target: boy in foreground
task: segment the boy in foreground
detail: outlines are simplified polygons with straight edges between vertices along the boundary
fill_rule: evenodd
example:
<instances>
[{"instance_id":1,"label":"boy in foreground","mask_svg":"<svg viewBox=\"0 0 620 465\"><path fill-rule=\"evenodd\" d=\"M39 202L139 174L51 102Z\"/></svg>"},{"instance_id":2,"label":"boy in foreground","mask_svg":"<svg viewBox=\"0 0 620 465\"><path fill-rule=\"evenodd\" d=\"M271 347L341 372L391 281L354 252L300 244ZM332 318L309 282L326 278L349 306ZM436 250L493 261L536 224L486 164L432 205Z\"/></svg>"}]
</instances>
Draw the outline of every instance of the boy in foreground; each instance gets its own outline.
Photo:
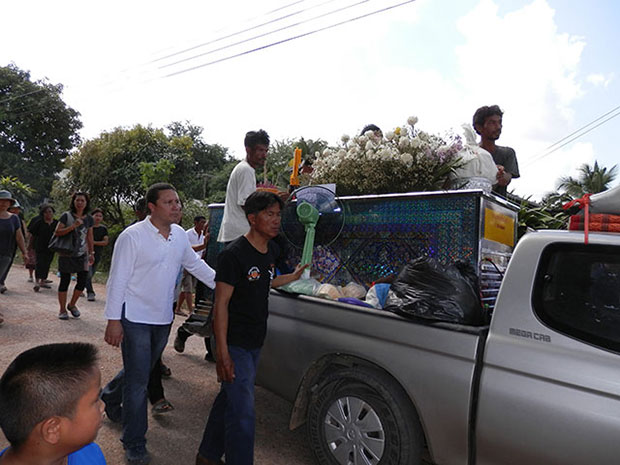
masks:
<instances>
[{"instance_id":1,"label":"boy in foreground","mask_svg":"<svg viewBox=\"0 0 620 465\"><path fill-rule=\"evenodd\" d=\"M93 442L101 425L104 405L100 398L101 375L97 363L97 350L93 345L85 343L64 343L38 346L22 353L10 364L0 380L0 426L11 446L0 452L0 465L30 464L43 465L105 465L106 461L98 445Z\"/></svg>"},{"instance_id":2,"label":"boy in foreground","mask_svg":"<svg viewBox=\"0 0 620 465\"><path fill-rule=\"evenodd\" d=\"M279 234L283 201L276 195L270 192L256 191L248 197L243 208L251 231L231 242L219 255L217 261L214 313L214 333L216 338L218 379L222 382L220 391L212 407L196 460L197 465L221 465L221 456L226 455L226 465L252 465L253 459L255 422L254 403L254 384L260 351L266 336L269 292L271 287L278 287L300 278L305 266L297 266L293 273L275 276L275 262L279 254L277 245L271 240Z\"/></svg>"}]
</instances>

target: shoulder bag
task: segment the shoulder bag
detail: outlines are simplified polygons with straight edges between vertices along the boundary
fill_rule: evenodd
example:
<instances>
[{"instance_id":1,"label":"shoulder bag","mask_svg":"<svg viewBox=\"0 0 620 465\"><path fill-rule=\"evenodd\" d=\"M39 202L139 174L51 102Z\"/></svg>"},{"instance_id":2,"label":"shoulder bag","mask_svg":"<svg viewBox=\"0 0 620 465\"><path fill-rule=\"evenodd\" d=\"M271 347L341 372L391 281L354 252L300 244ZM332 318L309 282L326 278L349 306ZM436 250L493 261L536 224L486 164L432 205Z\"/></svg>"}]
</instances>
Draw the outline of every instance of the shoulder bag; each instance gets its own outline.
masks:
<instances>
[{"instance_id":1,"label":"shoulder bag","mask_svg":"<svg viewBox=\"0 0 620 465\"><path fill-rule=\"evenodd\" d=\"M79 245L77 236L74 230L71 232L62 236L58 236L54 233L50 239L48 246L49 250L63 256L72 256L76 254ZM68 211L66 228L70 226L74 223L74 216Z\"/></svg>"}]
</instances>

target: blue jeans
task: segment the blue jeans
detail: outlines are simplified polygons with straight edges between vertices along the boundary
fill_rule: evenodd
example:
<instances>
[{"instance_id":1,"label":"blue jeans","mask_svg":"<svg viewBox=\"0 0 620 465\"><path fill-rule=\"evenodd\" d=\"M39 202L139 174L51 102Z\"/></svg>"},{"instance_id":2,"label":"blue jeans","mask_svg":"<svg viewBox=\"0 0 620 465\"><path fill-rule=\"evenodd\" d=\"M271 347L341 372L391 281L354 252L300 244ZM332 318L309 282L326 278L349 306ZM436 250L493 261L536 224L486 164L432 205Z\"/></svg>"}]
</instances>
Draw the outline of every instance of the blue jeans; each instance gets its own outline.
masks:
<instances>
[{"instance_id":1,"label":"blue jeans","mask_svg":"<svg viewBox=\"0 0 620 465\"><path fill-rule=\"evenodd\" d=\"M161 355L168 340L171 325L157 325L134 323L126 319L123 312L121 321L123 329L123 338L121 346L123 361L123 369L105 387L102 392L102 398L106 404L106 408L115 411L119 411L122 403L122 417L123 431L121 439L126 449L141 449L145 447L146 441L145 435L148 427L147 414L147 387L151 370Z\"/></svg>"},{"instance_id":2,"label":"blue jeans","mask_svg":"<svg viewBox=\"0 0 620 465\"><path fill-rule=\"evenodd\" d=\"M254 392L254 385L258 361L261 348L248 350L237 346L228 346L229 352L234 364L235 377L232 383L223 382L219 393L215 400L206 425L202 441L199 448L199 453L203 458L218 461L225 452L227 465L251 465L253 461L255 425Z\"/></svg>"}]
</instances>

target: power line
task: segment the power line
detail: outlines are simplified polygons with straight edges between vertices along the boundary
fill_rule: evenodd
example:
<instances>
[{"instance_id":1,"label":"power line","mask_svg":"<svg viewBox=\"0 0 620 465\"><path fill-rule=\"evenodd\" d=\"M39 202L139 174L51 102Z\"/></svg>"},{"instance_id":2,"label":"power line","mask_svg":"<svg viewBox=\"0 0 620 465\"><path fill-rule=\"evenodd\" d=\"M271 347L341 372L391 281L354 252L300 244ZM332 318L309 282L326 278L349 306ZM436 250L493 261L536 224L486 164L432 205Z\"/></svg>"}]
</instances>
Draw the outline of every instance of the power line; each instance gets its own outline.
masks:
<instances>
[{"instance_id":1,"label":"power line","mask_svg":"<svg viewBox=\"0 0 620 465\"><path fill-rule=\"evenodd\" d=\"M585 125L563 138L553 144L552 144L544 149L545 151L550 149L556 145L557 145L570 137L574 135L603 118L619 109L620 109L620 106L618 106Z\"/></svg>"},{"instance_id":2,"label":"power line","mask_svg":"<svg viewBox=\"0 0 620 465\"><path fill-rule=\"evenodd\" d=\"M303 9L265 22L227 35L188 48L148 62L147 64L151 64L197 49L244 33L291 17L303 13L332 2L336 0L328 0L318 5L314 5L308 8ZM263 16L267 16L272 13L289 7L296 4L301 3L306 0L301 0L265 13Z\"/></svg>"},{"instance_id":3,"label":"power line","mask_svg":"<svg viewBox=\"0 0 620 465\"><path fill-rule=\"evenodd\" d=\"M311 35L352 22L411 3L416 0L410 0L390 6L334 24L292 37L259 47L236 54L191 68L166 75L149 79L144 82L146 82L169 77L196 69L214 64L252 53L294 40L300 38ZM15 110L18 112L11 116L20 116L29 112L27 107L23 107ZM40 92L46 89L40 89L33 92L9 98L6 101L23 97L32 93ZM281 7L272 11L277 11L298 3L306 0L301 0ZM330 0L319 5L320 6L329 3L334 0ZM358 4L343 7L345 9ZM358 3L363 3L370 0L366 0ZM35 111L41 111L38 107Z\"/></svg>"},{"instance_id":4,"label":"power line","mask_svg":"<svg viewBox=\"0 0 620 465\"><path fill-rule=\"evenodd\" d=\"M605 119L597 124L582 132L581 131L613 112L620 109L620 105L612 110L599 117L568 136L553 144L549 147L554 147L553 149L544 151L525 164L525 166L529 166L545 158L560 149L604 124L620 115L620 111ZM556 145L562 141L567 141L560 145ZM580 133L574 137L570 138L572 135Z\"/></svg>"},{"instance_id":5,"label":"power line","mask_svg":"<svg viewBox=\"0 0 620 465\"><path fill-rule=\"evenodd\" d=\"M359 2L327 12L309 19L304 20L270 31L221 47L190 57L159 67L161 69L167 68L180 63L193 60L197 58L230 48L251 41L276 33L328 16L335 14L371 1L369 0L361 0ZM330 0L319 5L320 6L330 3L335 0Z\"/></svg>"},{"instance_id":6,"label":"power line","mask_svg":"<svg viewBox=\"0 0 620 465\"><path fill-rule=\"evenodd\" d=\"M232 55L196 66L172 73L168 74L162 77L166 78L192 71L208 66L246 55L288 42L305 37L346 24L405 5L413 2L416 0L408 0L403 2L352 18L302 34L278 41L259 47Z\"/></svg>"},{"instance_id":7,"label":"power line","mask_svg":"<svg viewBox=\"0 0 620 465\"><path fill-rule=\"evenodd\" d=\"M0 100L0 104L13 100L15 100L30 95L47 90L46 88L40 88L40 89L22 94L7 98L3 100Z\"/></svg>"},{"instance_id":8,"label":"power line","mask_svg":"<svg viewBox=\"0 0 620 465\"><path fill-rule=\"evenodd\" d=\"M298 0L276 8L266 12L249 20L252 21L261 17L266 17L269 15L306 1L307 0ZM172 54L146 63L147 65L174 56L210 43L219 41L231 36L226 36L214 40L183 51ZM40 88L40 89L22 94L16 95L0 101L0 104L13 100L15 100L46 90L45 88ZM101 84L101 86L105 86L109 84L115 84L115 79ZM250 28L231 35L232 36L254 28ZM328 3L336 0L329 0L324 3ZM261 25L264 25L274 21L270 21ZM307 9L309 10L316 7L316 6ZM25 113L20 111L20 115ZM302 13L307 10L301 10ZM120 71L125 73L126 70ZM260 25L255 27L260 27Z\"/></svg>"}]
</instances>

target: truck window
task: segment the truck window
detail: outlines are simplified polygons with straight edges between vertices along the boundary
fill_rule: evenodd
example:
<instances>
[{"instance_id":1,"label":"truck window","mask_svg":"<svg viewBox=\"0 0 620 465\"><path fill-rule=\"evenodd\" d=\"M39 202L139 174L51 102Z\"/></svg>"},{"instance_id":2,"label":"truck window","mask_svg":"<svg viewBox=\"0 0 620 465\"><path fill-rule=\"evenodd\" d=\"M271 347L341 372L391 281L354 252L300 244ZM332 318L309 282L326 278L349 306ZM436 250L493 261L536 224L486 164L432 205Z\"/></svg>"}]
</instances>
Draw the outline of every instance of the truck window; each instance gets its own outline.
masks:
<instances>
[{"instance_id":1,"label":"truck window","mask_svg":"<svg viewBox=\"0 0 620 465\"><path fill-rule=\"evenodd\" d=\"M572 244L554 244L544 249L536 278L533 299L534 311L544 324L566 335L620 353L620 247L596 245Z\"/></svg>"}]
</instances>

